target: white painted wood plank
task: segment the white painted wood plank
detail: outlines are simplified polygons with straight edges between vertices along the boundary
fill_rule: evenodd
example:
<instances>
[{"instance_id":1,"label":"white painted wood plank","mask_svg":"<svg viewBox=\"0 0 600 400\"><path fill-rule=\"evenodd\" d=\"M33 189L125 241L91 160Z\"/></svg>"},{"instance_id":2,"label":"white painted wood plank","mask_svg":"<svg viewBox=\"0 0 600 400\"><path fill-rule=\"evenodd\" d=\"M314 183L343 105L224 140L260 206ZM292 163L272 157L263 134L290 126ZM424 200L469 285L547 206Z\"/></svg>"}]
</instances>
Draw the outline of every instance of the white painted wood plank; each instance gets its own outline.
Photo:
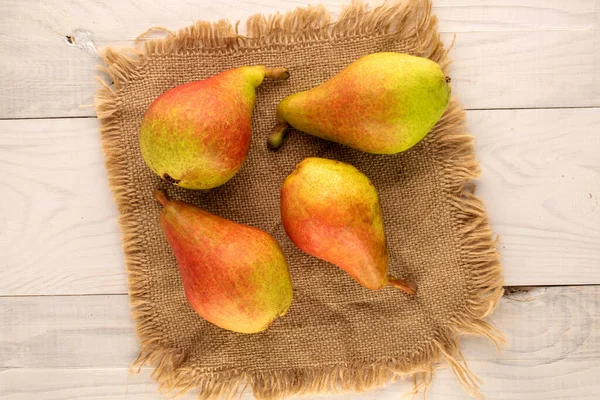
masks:
<instances>
[{"instance_id":1,"label":"white painted wood plank","mask_svg":"<svg viewBox=\"0 0 600 400\"><path fill-rule=\"evenodd\" d=\"M41 4L35 0L4 0L0 6L1 13L7 16L3 29L36 40L47 38L46 29L30 29L31 26L46 27L51 32L63 35L87 25L93 26L95 35L99 40L132 40L152 25L160 25L173 30L180 29L197 19L215 21L224 18L232 20L242 20L255 13L264 13L268 14L291 11L309 2L299 0L229 0L214 2L203 0L191 2L184 0L173 0L168 5L152 0L121 0L82 1L70 0ZM574 0L567 2L559 0L433 0L433 9L440 21L440 31L445 32L558 30L577 30L598 28L597 2L593 0ZM341 9L349 1L345 0L324 0L313 4L325 4L334 18L338 16Z\"/></svg>"},{"instance_id":2,"label":"white painted wood plank","mask_svg":"<svg viewBox=\"0 0 600 400\"><path fill-rule=\"evenodd\" d=\"M453 93L457 96L465 109L576 107L592 107L600 105L600 73L597 67L600 63L600 30L508 32L482 32L460 33L456 35L456 44L450 55L453 61L451 72ZM446 43L451 43L450 35L442 35Z\"/></svg>"},{"instance_id":3,"label":"white painted wood plank","mask_svg":"<svg viewBox=\"0 0 600 400\"><path fill-rule=\"evenodd\" d=\"M500 235L499 248L508 285L600 284L600 134L600 109L563 110L522 110L469 112L467 119L476 140L476 152L482 167L482 176L478 184L478 193L483 199L495 233Z\"/></svg>"},{"instance_id":4,"label":"white painted wood plank","mask_svg":"<svg viewBox=\"0 0 600 400\"><path fill-rule=\"evenodd\" d=\"M117 210L110 192L101 149L97 119L65 119L61 120L26 120L0 121L0 248L3 254L2 278L0 282L0 295L98 293L127 293L126 275L117 220Z\"/></svg>"},{"instance_id":5,"label":"white painted wood plank","mask_svg":"<svg viewBox=\"0 0 600 400\"><path fill-rule=\"evenodd\" d=\"M74 399L83 400L151 400L168 399L157 392L157 385L151 380L149 369L144 369L140 375L134 374L128 374L127 368L120 368L102 369L16 369L0 372L0 400L30 400L36 398L47 400L70 400ZM185 400L198 399L191 393L178 399ZM246 400L253 396L245 396Z\"/></svg>"},{"instance_id":6,"label":"white painted wood plank","mask_svg":"<svg viewBox=\"0 0 600 400\"><path fill-rule=\"evenodd\" d=\"M135 353L133 326L129 320L125 296L0 298L0 326L6 334L0 337L0 358L3 366L22 366L26 368L10 368L0 373L0 400L43 398L47 400L90 399L160 399L155 386L148 377L148 370L144 370L141 376L127 376L127 368ZM488 341L470 336L463 340L463 350L471 368L483 381L482 392L490 399L595 399L600 390L600 382L596 379L600 371L600 286L538 288L505 296L491 319L507 335L508 347L499 354ZM465 399L466 395L448 369L438 372L428 393L428 399ZM310 397L317 399L397 399L409 386L405 384L399 383L365 394L328 397Z\"/></svg>"},{"instance_id":7,"label":"white painted wood plank","mask_svg":"<svg viewBox=\"0 0 600 400\"><path fill-rule=\"evenodd\" d=\"M529 0L525 5L516 0L489 2L439 0L434 3L445 42L450 44L454 33L458 33L453 54L453 88L468 109L561 107L600 106L600 73L597 68L600 63L599 19L596 0L558 1ZM190 3L184 0L171 1L167 9L163 4L145 0L131 0L123 2L115 0L43 3L30 0L24 2L12 0L0 5L3 15L7 16L0 26L0 83L3 89L0 93L0 118L91 116L95 110L79 106L92 103L95 86L93 79L98 59L80 46L67 43L65 36L80 31L90 32L95 46L116 45L131 46L135 37L150 26L161 25L171 29L180 29L195 20L244 19L253 13L291 10L305 3L293 0L260 0L250 1L230 0L219 2L201 1ZM344 1L326 0L334 15L338 14Z\"/></svg>"},{"instance_id":8,"label":"white painted wood plank","mask_svg":"<svg viewBox=\"0 0 600 400\"><path fill-rule=\"evenodd\" d=\"M501 236L500 249L507 285L547 285L600 283L600 215L598 202L600 195L600 137L594 133L600 131L600 109L469 111L467 119L476 138L477 153L483 169L479 190L490 216L494 231ZM126 276L117 224L117 213L108 187L100 145L97 120L93 119L0 120L0 251L3 256L0 295L97 294L127 293Z\"/></svg>"},{"instance_id":9,"label":"white painted wood plank","mask_svg":"<svg viewBox=\"0 0 600 400\"><path fill-rule=\"evenodd\" d=\"M29 400L33 398L42 398L46 400L160 400L170 398L158 392L156 383L150 378L151 369L143 369L140 374L129 374L126 368L87 368L83 369L10 369L0 373L0 400ZM600 391L600 385L597 380L600 370L595 359L579 364L561 362L537 366L506 365L485 361L471 362L470 367L484 380L482 390L487 399L500 400L551 400L555 399L596 400ZM413 388L409 382L403 381L378 389L359 394L352 394L306 397L314 400L396 400ZM459 386L450 370L446 369L437 372L434 380L427 393L427 400L464 399L468 397ZM175 399L188 400L197 399L195 390ZM250 392L245 392L241 399L246 400L254 399Z\"/></svg>"},{"instance_id":10,"label":"white painted wood plank","mask_svg":"<svg viewBox=\"0 0 600 400\"><path fill-rule=\"evenodd\" d=\"M0 367L66 367L128 367L138 355L138 342L126 295L54 296L0 297L0 332Z\"/></svg>"}]
</instances>

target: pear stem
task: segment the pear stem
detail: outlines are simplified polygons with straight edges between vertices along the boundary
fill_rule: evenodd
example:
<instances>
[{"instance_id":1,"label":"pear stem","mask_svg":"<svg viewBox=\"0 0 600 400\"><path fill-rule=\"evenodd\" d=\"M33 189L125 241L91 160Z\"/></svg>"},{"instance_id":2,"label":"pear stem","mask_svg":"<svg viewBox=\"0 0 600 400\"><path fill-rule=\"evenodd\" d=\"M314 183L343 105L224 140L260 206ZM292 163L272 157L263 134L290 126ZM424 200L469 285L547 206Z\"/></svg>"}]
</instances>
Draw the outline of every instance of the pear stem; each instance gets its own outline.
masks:
<instances>
[{"instance_id":1,"label":"pear stem","mask_svg":"<svg viewBox=\"0 0 600 400\"><path fill-rule=\"evenodd\" d=\"M279 67L280 68L268 68L264 67L264 72L265 78L267 78L277 80L284 80L288 78L289 78L290 74L287 70L287 69Z\"/></svg>"},{"instance_id":2,"label":"pear stem","mask_svg":"<svg viewBox=\"0 0 600 400\"><path fill-rule=\"evenodd\" d=\"M417 290L417 286L412 282L406 281L396 277L388 276L388 283L389 285L399 289L410 295L416 294Z\"/></svg>"},{"instance_id":3,"label":"pear stem","mask_svg":"<svg viewBox=\"0 0 600 400\"><path fill-rule=\"evenodd\" d=\"M166 206L170 201L170 200L167 194L164 190L159 189L155 189L154 192L155 199L163 206Z\"/></svg>"},{"instance_id":4,"label":"pear stem","mask_svg":"<svg viewBox=\"0 0 600 400\"><path fill-rule=\"evenodd\" d=\"M279 122L273 130L269 136L267 142L269 147L275 150L281 147L286 132L289 126L288 122Z\"/></svg>"}]
</instances>

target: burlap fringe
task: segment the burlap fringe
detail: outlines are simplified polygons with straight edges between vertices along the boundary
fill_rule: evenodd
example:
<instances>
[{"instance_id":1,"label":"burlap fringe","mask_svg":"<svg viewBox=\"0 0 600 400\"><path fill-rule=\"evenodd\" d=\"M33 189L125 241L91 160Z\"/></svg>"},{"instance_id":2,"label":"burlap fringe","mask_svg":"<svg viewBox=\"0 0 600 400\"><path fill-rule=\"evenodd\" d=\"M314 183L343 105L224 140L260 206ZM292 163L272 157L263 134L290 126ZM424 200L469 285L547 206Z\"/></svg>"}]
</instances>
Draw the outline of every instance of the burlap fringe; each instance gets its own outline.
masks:
<instances>
[{"instance_id":1,"label":"burlap fringe","mask_svg":"<svg viewBox=\"0 0 600 400\"><path fill-rule=\"evenodd\" d=\"M471 136L463 129L464 114L454 101L434 130L424 141L440 167L453 172L445 175L445 187L452 204L457 233L456 239L468 279L466 288L467 306L464 314L452 316L450 326L440 328L439 335L424 348L416 351L413 360L386 359L376 361L369 365L336 365L313 368L272 371L242 371L236 370L210 371L185 366L186 354L172 346L156 324L153 307L145 300L148 296L144 278L146 266L135 214L138 205L128 192L127 159L120 140L119 89L129 81L141 77L144 65L152 54L184 54L192 48L196 51L225 53L308 44L322 39L345 40L384 34L396 37L400 40L416 40L420 45L419 55L433 59L446 69L448 64L447 53L438 35L436 17L431 15L431 0L407 0L401 5L390 2L368 10L364 3L354 2L343 10L337 22L332 23L324 6L301 8L283 15L278 14L268 17L256 15L247 20L247 35L238 34L238 24L232 26L227 20L214 23L201 22L175 33L169 31L167 39L145 42L141 49L106 49L102 57L105 64L102 68L112 80L111 86L99 79L100 87L96 99L96 110L101 123L101 131L110 184L121 214L120 221L128 270L132 309L141 343L141 352L132 369L148 363L156 366L153 375L163 391L183 393L194 388L198 389L200 398L232 398L249 386L257 398L270 399L324 391L362 391L410 376L414 379L414 393L427 390L440 357L445 358L461 383L472 394L478 397L478 380L467 366L459 347L459 334L485 335L499 347L503 342L501 333L482 320L494 309L503 292L501 271L491 231L481 202L470 190L469 182L478 176L479 170L474 155Z\"/></svg>"}]
</instances>

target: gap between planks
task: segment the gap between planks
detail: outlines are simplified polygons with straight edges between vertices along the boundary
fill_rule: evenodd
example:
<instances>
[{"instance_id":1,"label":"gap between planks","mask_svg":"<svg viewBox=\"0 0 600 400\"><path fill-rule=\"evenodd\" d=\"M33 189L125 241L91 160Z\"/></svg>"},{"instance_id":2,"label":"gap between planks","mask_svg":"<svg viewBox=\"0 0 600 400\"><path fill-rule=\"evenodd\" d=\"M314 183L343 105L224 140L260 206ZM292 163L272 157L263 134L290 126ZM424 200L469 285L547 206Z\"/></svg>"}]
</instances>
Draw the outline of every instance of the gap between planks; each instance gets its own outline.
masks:
<instances>
[{"instance_id":1,"label":"gap between planks","mask_svg":"<svg viewBox=\"0 0 600 400\"><path fill-rule=\"evenodd\" d=\"M551 288L570 287L576 288L577 287L600 286L597 284L559 284L555 285L518 285L504 286L505 292L503 296L512 300L519 301L521 297L531 298L533 293L536 295L542 293ZM128 293L83 293L81 294L18 294L0 295L0 299L5 298L37 298L60 297L79 297L102 296L128 296Z\"/></svg>"},{"instance_id":2,"label":"gap between planks","mask_svg":"<svg viewBox=\"0 0 600 400\"><path fill-rule=\"evenodd\" d=\"M573 109L599 109L600 106L585 106L581 107L577 106L559 106L555 107L526 107L504 108L463 108L464 111L504 111L527 110L550 110ZM59 116L37 117L4 117L0 118L0 121L12 121L31 120L36 121L64 119L97 119L96 115L83 115L79 116L71 116L63 117Z\"/></svg>"}]
</instances>

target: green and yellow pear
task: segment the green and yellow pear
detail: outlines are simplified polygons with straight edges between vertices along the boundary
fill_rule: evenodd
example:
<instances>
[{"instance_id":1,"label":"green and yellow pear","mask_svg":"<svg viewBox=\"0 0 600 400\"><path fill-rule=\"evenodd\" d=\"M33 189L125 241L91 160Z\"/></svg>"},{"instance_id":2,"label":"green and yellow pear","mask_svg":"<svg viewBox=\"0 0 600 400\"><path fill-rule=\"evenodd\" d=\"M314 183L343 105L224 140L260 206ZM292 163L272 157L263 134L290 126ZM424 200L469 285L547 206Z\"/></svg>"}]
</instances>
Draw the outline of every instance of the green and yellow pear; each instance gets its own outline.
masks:
<instances>
[{"instance_id":1,"label":"green and yellow pear","mask_svg":"<svg viewBox=\"0 0 600 400\"><path fill-rule=\"evenodd\" d=\"M388 267L389 259L379 198L376 189L367 176L351 165L338 161L319 158L307 158L297 165L294 171L285 179L281 189L281 215L284 228L288 236L299 249L311 255L336 265L346 272L365 288L376 290L382 289L389 285L396 287L409 294L416 294L416 287L413 283L388 275Z\"/></svg>"},{"instance_id":2,"label":"green and yellow pear","mask_svg":"<svg viewBox=\"0 0 600 400\"><path fill-rule=\"evenodd\" d=\"M290 75L282 68L268 68L258 65L232 69L209 78L177 86L163 93L154 100L144 115L140 132L140 145L143 158L149 167L157 174L168 182L188 189L210 189L224 184L236 174L244 162L250 149L252 128L251 119L256 97L255 89L262 83L264 78L285 79Z\"/></svg>"},{"instance_id":3,"label":"green and yellow pear","mask_svg":"<svg viewBox=\"0 0 600 400\"><path fill-rule=\"evenodd\" d=\"M179 269L186 297L190 305L201 317L215 325L227 330L242 333L253 333L264 331L276 318L285 314L292 303L292 287L287 262L277 241L269 234L256 228L226 220L185 202L170 200L163 191L155 190L155 197L163 206L160 216L160 225L174 253Z\"/></svg>"},{"instance_id":4,"label":"green and yellow pear","mask_svg":"<svg viewBox=\"0 0 600 400\"><path fill-rule=\"evenodd\" d=\"M310 90L290 95L282 100L277 107L278 124L268 141L270 147L277 148L281 145L286 130L290 125L296 129L326 140L337 142L365 152L379 154L394 154L407 150L419 142L441 118L449 103L451 91L449 81L438 64L428 59L394 52L382 52L365 56L352 63L325 83Z\"/></svg>"}]
</instances>

